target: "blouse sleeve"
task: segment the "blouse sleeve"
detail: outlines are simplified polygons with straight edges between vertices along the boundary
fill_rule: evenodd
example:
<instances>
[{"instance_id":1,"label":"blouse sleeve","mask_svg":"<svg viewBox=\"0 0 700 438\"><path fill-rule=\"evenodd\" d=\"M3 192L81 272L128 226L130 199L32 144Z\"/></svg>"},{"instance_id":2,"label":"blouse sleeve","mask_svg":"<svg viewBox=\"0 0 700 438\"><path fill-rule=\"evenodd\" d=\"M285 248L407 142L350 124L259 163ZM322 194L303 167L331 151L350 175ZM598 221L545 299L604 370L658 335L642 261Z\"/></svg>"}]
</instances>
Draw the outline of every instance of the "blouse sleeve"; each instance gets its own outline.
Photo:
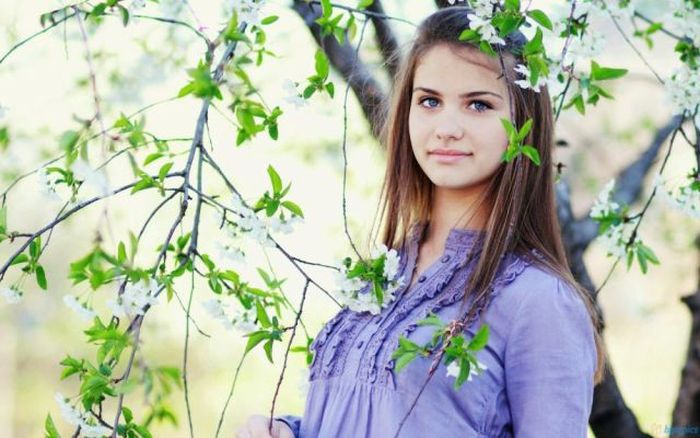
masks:
<instances>
[{"instance_id":1,"label":"blouse sleeve","mask_svg":"<svg viewBox=\"0 0 700 438\"><path fill-rule=\"evenodd\" d=\"M594 375L597 359L593 328L586 306L572 287L557 278L555 282L534 286L523 297L515 316L505 347L505 369L506 391L510 405L515 438L579 437L586 438L593 397Z\"/></svg>"},{"instance_id":2,"label":"blouse sleeve","mask_svg":"<svg viewBox=\"0 0 700 438\"><path fill-rule=\"evenodd\" d=\"M300 432L301 418L303 417L291 415L283 415L281 416L275 416L274 419L281 421L288 425L292 431L295 438L297 438L300 436Z\"/></svg>"}]
</instances>

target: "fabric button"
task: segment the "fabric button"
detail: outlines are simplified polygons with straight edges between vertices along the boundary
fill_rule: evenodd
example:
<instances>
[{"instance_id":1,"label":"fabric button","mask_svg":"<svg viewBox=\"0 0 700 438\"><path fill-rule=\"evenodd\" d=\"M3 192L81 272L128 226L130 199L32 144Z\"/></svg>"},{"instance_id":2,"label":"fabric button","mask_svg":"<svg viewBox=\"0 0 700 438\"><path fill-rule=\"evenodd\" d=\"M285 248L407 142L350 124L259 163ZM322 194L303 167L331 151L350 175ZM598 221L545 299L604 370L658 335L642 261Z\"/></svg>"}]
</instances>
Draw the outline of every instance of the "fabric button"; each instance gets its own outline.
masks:
<instances>
[{"instance_id":1,"label":"fabric button","mask_svg":"<svg viewBox=\"0 0 700 438\"><path fill-rule=\"evenodd\" d=\"M426 276L425 275L421 275L418 279L418 282L422 283L423 282L426 280Z\"/></svg>"},{"instance_id":2,"label":"fabric button","mask_svg":"<svg viewBox=\"0 0 700 438\"><path fill-rule=\"evenodd\" d=\"M444 263L448 261L449 261L450 257L450 255L448 254L444 255L440 259L442 263Z\"/></svg>"}]
</instances>

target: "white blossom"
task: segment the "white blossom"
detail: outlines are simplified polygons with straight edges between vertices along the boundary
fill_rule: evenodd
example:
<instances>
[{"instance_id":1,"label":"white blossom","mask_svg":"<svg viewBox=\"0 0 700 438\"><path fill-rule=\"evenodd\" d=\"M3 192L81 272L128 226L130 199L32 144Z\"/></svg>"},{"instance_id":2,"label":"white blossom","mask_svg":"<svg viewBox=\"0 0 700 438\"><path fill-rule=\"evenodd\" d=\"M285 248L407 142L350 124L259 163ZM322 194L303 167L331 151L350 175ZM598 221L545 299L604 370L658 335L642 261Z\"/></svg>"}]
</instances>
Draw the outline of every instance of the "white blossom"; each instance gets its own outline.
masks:
<instances>
[{"instance_id":1,"label":"white blossom","mask_svg":"<svg viewBox=\"0 0 700 438\"><path fill-rule=\"evenodd\" d=\"M76 408L69 404L66 398L58 391L55 395L55 399L59 406L63 419L68 423L75 426L82 426L83 420L82 415Z\"/></svg>"},{"instance_id":2,"label":"white blossom","mask_svg":"<svg viewBox=\"0 0 700 438\"><path fill-rule=\"evenodd\" d=\"M690 39L695 47L700 47L700 10L689 1L683 0L671 0L668 10L670 16L664 21L670 24L674 31Z\"/></svg>"},{"instance_id":3,"label":"white blossom","mask_svg":"<svg viewBox=\"0 0 700 438\"><path fill-rule=\"evenodd\" d=\"M240 196L234 193L232 197L231 210L241 217L231 219L239 229L235 232L236 236L244 233L263 246L274 247L275 243L270 236L270 232L280 232L287 234L292 233L294 224L304 222L301 217L294 215L283 220L276 216L270 217L265 216L261 219L253 210L245 206Z\"/></svg>"},{"instance_id":4,"label":"white blossom","mask_svg":"<svg viewBox=\"0 0 700 438\"><path fill-rule=\"evenodd\" d=\"M231 330L234 327L230 317L226 313L224 307L227 307L228 305L221 302L221 300L214 298L208 300L201 303L210 316L221 323L227 330Z\"/></svg>"},{"instance_id":5,"label":"white blossom","mask_svg":"<svg viewBox=\"0 0 700 438\"><path fill-rule=\"evenodd\" d=\"M241 332L245 334L258 330L258 325L254 322L257 316L255 308L239 310L241 308L237 308L234 312L233 323L235 328Z\"/></svg>"},{"instance_id":6,"label":"white blossom","mask_svg":"<svg viewBox=\"0 0 700 438\"><path fill-rule=\"evenodd\" d=\"M234 9L237 13L239 22L245 22L249 25L259 25L261 19L260 17L261 11L265 4L265 0L226 0L225 7L226 11L232 13Z\"/></svg>"},{"instance_id":7,"label":"white blossom","mask_svg":"<svg viewBox=\"0 0 700 438\"><path fill-rule=\"evenodd\" d=\"M341 260L338 264L338 270L334 273L336 284L336 294L341 304L347 306L351 311L362 312L368 311L373 314L377 314L382 311L371 283L356 277L348 278L347 268ZM385 307L395 299L395 294L404 284L404 277L398 278L399 257L395 249L389 250L384 244L372 250L370 258L375 259L386 256L383 272L383 292L382 307Z\"/></svg>"},{"instance_id":8,"label":"white blossom","mask_svg":"<svg viewBox=\"0 0 700 438\"><path fill-rule=\"evenodd\" d=\"M23 293L15 286L11 286L9 287L5 287L0 290L0 295L2 295L5 299L8 304L15 304L20 302L22 298Z\"/></svg>"},{"instance_id":9,"label":"white blossom","mask_svg":"<svg viewBox=\"0 0 700 438\"><path fill-rule=\"evenodd\" d=\"M296 87L298 85L290 79L285 79L283 84L283 88L285 92L284 100L294 105L296 109L306 106L308 102L304 98L298 91Z\"/></svg>"},{"instance_id":10,"label":"white blossom","mask_svg":"<svg viewBox=\"0 0 700 438\"><path fill-rule=\"evenodd\" d=\"M639 221L639 216L626 222L611 225L603 234L599 235L596 239L606 250L608 256L623 257L627 254L626 246L631 237L633 231Z\"/></svg>"},{"instance_id":11,"label":"white blossom","mask_svg":"<svg viewBox=\"0 0 700 438\"><path fill-rule=\"evenodd\" d=\"M602 53L605 43L605 35L601 32L595 32L587 31L580 37L572 37L567 51L562 62L563 65L569 65L581 62L597 56Z\"/></svg>"},{"instance_id":12,"label":"white blossom","mask_svg":"<svg viewBox=\"0 0 700 438\"><path fill-rule=\"evenodd\" d=\"M143 315L144 311L144 307L156 305L159 302L155 296L159 288L158 282L151 277L148 282L143 280L137 283L128 283L125 288L121 296L116 299L112 299L108 300L107 305L111 309L114 316L121 317L127 316L132 318L138 315Z\"/></svg>"},{"instance_id":13,"label":"white blossom","mask_svg":"<svg viewBox=\"0 0 700 438\"><path fill-rule=\"evenodd\" d=\"M217 298L213 298L202 302L202 305L212 318L219 321L227 330L235 329L246 334L258 330L258 326L255 322L256 312L255 308L241 310L235 309L233 317L229 316L225 309L230 305Z\"/></svg>"},{"instance_id":14,"label":"white blossom","mask_svg":"<svg viewBox=\"0 0 700 438\"><path fill-rule=\"evenodd\" d=\"M9 109L1 104L0 105L0 119L4 118L6 115Z\"/></svg>"},{"instance_id":15,"label":"white blossom","mask_svg":"<svg viewBox=\"0 0 700 438\"><path fill-rule=\"evenodd\" d=\"M498 32L492 24L489 18L482 18L478 15L474 14L468 14L467 16L469 20L469 28L478 32L482 39L492 44L498 44L505 45L505 41L498 36Z\"/></svg>"},{"instance_id":16,"label":"white blossom","mask_svg":"<svg viewBox=\"0 0 700 438\"><path fill-rule=\"evenodd\" d=\"M673 189L667 188L664 180L660 174L657 174L654 181L657 191L660 195L669 205L694 218L700 218L700 190L695 190L692 186L693 182L690 178L687 185L681 185Z\"/></svg>"},{"instance_id":17,"label":"white blossom","mask_svg":"<svg viewBox=\"0 0 700 438\"><path fill-rule=\"evenodd\" d=\"M612 179L607 183L599 194L593 205L589 214L591 218L598 219L603 218L618 210L620 205L612 200L612 195L615 183L615 179Z\"/></svg>"},{"instance_id":18,"label":"white blossom","mask_svg":"<svg viewBox=\"0 0 700 438\"><path fill-rule=\"evenodd\" d=\"M674 70L670 78L665 81L665 85L667 93L667 98L673 106L673 114L680 114L686 111L694 114L700 101L700 69L691 69L685 64ZM700 125L699 121L695 120L696 125Z\"/></svg>"},{"instance_id":19,"label":"white blossom","mask_svg":"<svg viewBox=\"0 0 700 438\"><path fill-rule=\"evenodd\" d=\"M220 258L226 260L236 263L244 263L246 260L246 255L244 251L240 248L232 243L224 243L217 241L215 245Z\"/></svg>"},{"instance_id":20,"label":"white blossom","mask_svg":"<svg viewBox=\"0 0 700 438\"><path fill-rule=\"evenodd\" d=\"M88 413L82 414L76 407L72 406L64 396L59 391L55 395L55 399L59 406L62 418L71 425L80 427L81 436L92 438L102 437L111 435L111 429L96 423L95 417Z\"/></svg>"},{"instance_id":21,"label":"white blossom","mask_svg":"<svg viewBox=\"0 0 700 438\"><path fill-rule=\"evenodd\" d=\"M82 304L77 300L75 296L67 294L69 295L64 295L63 300L66 306L72 310L85 321L90 321L94 319L97 315L95 311L89 308L88 308L86 304Z\"/></svg>"},{"instance_id":22,"label":"white blossom","mask_svg":"<svg viewBox=\"0 0 700 438\"><path fill-rule=\"evenodd\" d=\"M515 80L514 83L520 87L524 89L531 89L538 93L539 93L541 87L547 84L547 78L542 76L538 76L537 83L533 86L530 80L531 73L527 66L523 64L519 64L513 69L523 77L523 79Z\"/></svg>"},{"instance_id":23,"label":"white blossom","mask_svg":"<svg viewBox=\"0 0 700 438\"><path fill-rule=\"evenodd\" d=\"M81 425L81 433L83 437L90 438L99 438L107 436L110 436L112 431L108 428L100 424L97 424L93 418L94 424L87 423L85 420Z\"/></svg>"},{"instance_id":24,"label":"white blossom","mask_svg":"<svg viewBox=\"0 0 700 438\"><path fill-rule=\"evenodd\" d=\"M471 0L470 5L477 15L484 17L492 17L494 9L494 5L498 5L502 2L499 0Z\"/></svg>"},{"instance_id":25,"label":"white blossom","mask_svg":"<svg viewBox=\"0 0 700 438\"><path fill-rule=\"evenodd\" d=\"M93 169L87 161L83 159L79 159L72 164L71 169L77 179L85 181L83 182L96 188L102 196L109 196L112 192L108 184L106 173L102 170Z\"/></svg>"},{"instance_id":26,"label":"white blossom","mask_svg":"<svg viewBox=\"0 0 700 438\"><path fill-rule=\"evenodd\" d=\"M55 172L49 173L46 166L44 166L37 170L37 180L40 188L39 190L42 195L48 199L56 201L63 201L62 197L58 194L57 189L57 180L59 179L59 175Z\"/></svg>"},{"instance_id":27,"label":"white blossom","mask_svg":"<svg viewBox=\"0 0 700 438\"><path fill-rule=\"evenodd\" d=\"M477 360L477 366L471 365L469 371L466 381L471 381L473 377L477 375L481 372L488 369L486 365ZM446 377L458 377L460 369L459 360L454 360L447 366Z\"/></svg>"}]
</instances>

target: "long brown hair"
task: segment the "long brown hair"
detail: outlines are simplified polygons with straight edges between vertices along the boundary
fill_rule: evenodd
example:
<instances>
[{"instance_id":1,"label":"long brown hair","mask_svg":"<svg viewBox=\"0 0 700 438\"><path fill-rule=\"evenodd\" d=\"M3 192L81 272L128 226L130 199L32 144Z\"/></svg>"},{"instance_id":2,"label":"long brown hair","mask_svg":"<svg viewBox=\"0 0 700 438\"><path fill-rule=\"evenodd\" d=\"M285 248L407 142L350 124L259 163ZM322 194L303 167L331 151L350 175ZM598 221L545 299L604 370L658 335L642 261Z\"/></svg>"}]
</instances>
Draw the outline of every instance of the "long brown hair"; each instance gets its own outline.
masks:
<instances>
[{"instance_id":1,"label":"long brown hair","mask_svg":"<svg viewBox=\"0 0 700 438\"><path fill-rule=\"evenodd\" d=\"M487 204L490 212L485 228L484 241L477 264L466 286L465 302L473 296L470 315L490 301L491 287L505 253L526 254L533 250L540 255L534 261L573 287L587 307L593 326L598 360L594 378L596 384L603 379L605 355L599 328L599 317L590 295L574 278L569 268L563 244L555 205L553 164L552 160L554 123L551 101L546 87L542 87L539 92L517 86L512 79L513 66L523 61L519 54L527 39L517 30L506 37L505 51L499 53L500 66L506 70L497 72L505 75L510 98L513 123L516 127L522 126L528 118L533 118L533 126L525 142L538 150L541 159L540 166L521 154L513 161L501 164L492 177L485 191ZM389 247L402 247L407 241L412 224L430 220L433 185L417 163L411 148L408 125L414 76L417 64L427 51L438 44L446 44L449 48L479 50L475 45L457 39L461 32L469 27L468 14L474 11L469 7L456 6L440 9L424 19L418 27L415 39L394 79L392 94L383 124L380 140L387 150L387 166L378 210L383 226L383 243Z\"/></svg>"}]
</instances>

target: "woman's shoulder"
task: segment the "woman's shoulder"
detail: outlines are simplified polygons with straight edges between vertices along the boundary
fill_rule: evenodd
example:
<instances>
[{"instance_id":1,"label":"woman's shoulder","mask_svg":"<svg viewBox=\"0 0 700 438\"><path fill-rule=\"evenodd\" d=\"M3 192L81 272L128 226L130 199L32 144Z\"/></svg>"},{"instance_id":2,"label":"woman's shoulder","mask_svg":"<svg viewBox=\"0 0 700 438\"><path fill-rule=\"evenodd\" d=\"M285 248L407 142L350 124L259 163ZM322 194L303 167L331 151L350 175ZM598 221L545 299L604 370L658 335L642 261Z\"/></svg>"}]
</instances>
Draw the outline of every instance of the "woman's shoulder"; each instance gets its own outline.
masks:
<instances>
[{"instance_id":1,"label":"woman's shoulder","mask_svg":"<svg viewBox=\"0 0 700 438\"><path fill-rule=\"evenodd\" d=\"M512 314L529 316L534 312L538 314L567 313L571 316L581 318L588 314L588 310L582 298L574 286L560 274L552 270L542 263L539 255L534 251L529 254L507 256L501 275L495 281L495 287L502 289L495 291L499 299L508 303Z\"/></svg>"}]
</instances>

